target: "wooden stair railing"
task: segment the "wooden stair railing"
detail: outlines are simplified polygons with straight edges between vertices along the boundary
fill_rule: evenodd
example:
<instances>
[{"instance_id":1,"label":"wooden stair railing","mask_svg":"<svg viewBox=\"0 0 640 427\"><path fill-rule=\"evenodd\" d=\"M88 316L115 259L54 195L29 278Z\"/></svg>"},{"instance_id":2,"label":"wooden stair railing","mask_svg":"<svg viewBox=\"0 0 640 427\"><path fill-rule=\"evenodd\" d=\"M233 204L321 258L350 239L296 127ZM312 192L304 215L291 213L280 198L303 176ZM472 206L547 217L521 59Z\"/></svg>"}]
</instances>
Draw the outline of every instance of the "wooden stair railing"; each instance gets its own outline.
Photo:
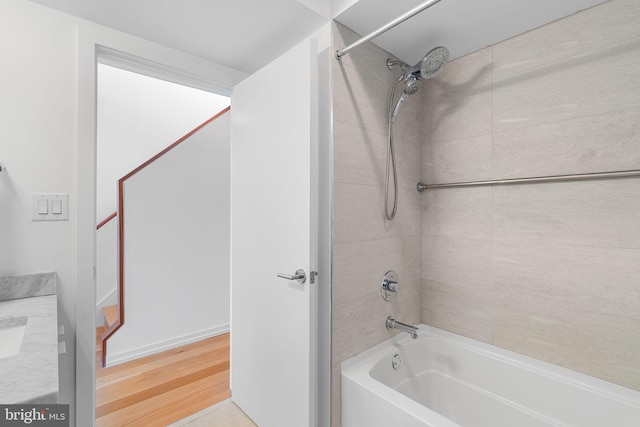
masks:
<instances>
[{"instance_id":1,"label":"wooden stair railing","mask_svg":"<svg viewBox=\"0 0 640 427\"><path fill-rule=\"evenodd\" d=\"M114 212L102 221L96 226L96 230L98 230L101 228L117 216L117 212Z\"/></svg>"},{"instance_id":2,"label":"wooden stair railing","mask_svg":"<svg viewBox=\"0 0 640 427\"><path fill-rule=\"evenodd\" d=\"M230 106L224 109L149 159L118 180L118 210L97 225L96 229L100 228L116 217L118 217L118 285L118 304L115 306L106 307L102 310L105 316L105 330L101 336L102 345L101 358L101 363L102 367L106 367L106 342L124 323L124 220L125 216L124 211L124 185L125 181L133 176L162 156L186 140L200 129L230 111ZM116 311L117 317L113 321L113 311ZM109 317L107 320L107 312L109 312Z\"/></svg>"}]
</instances>

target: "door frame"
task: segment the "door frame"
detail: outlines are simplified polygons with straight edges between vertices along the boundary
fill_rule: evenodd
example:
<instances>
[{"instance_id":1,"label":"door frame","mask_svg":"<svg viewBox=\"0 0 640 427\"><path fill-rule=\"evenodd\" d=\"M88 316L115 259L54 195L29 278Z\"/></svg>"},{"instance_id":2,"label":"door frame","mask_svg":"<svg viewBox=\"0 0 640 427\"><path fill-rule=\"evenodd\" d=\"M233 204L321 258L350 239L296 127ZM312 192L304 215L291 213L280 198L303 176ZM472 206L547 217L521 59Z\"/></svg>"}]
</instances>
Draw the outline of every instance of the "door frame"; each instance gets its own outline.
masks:
<instances>
[{"instance_id":1,"label":"door frame","mask_svg":"<svg viewBox=\"0 0 640 427\"><path fill-rule=\"evenodd\" d=\"M72 381L75 396L71 419L79 426L93 426L95 422L95 306L96 287L95 280L96 239L95 230L96 139L97 131L97 62L101 62L178 83L230 96L234 85L244 79L247 74L182 52L87 22L79 22L76 36L77 59L76 166L73 190L77 200L70 200L71 211L77 218L73 239L74 244L73 265L75 294L74 343L68 346L75 349L74 355L76 371ZM332 119L331 115L332 93L331 68L334 55L331 44L331 24L327 23L317 33L319 41L320 87L318 175L319 183L318 214L318 297L318 338L318 418L320 426L330 426L331 355L331 330L332 166Z\"/></svg>"},{"instance_id":2,"label":"door frame","mask_svg":"<svg viewBox=\"0 0 640 427\"><path fill-rule=\"evenodd\" d=\"M98 62L184 85L230 96L233 85L247 77L245 73L207 61L173 49L89 23L79 23L77 35L77 100L76 123L77 128L76 145L76 176L74 182L75 201L71 200L72 212L77 216L74 240L74 277L76 298L75 303L75 367L75 406L71 419L79 426L91 426L95 424L95 303L96 291L95 274L96 252L96 148L97 126L97 66Z\"/></svg>"}]
</instances>

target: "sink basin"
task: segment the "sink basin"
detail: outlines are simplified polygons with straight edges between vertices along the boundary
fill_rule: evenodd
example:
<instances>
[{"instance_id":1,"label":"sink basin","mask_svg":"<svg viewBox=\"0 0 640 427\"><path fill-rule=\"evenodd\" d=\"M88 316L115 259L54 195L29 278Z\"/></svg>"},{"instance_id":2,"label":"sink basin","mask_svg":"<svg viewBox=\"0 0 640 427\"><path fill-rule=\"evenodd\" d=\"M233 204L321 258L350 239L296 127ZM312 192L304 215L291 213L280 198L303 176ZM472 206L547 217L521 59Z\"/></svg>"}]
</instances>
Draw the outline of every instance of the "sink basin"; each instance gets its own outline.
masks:
<instances>
[{"instance_id":1,"label":"sink basin","mask_svg":"<svg viewBox=\"0 0 640 427\"><path fill-rule=\"evenodd\" d=\"M20 351L28 316L20 316L18 317L13 317L2 319L0 319L0 359L12 356L17 355Z\"/></svg>"}]
</instances>

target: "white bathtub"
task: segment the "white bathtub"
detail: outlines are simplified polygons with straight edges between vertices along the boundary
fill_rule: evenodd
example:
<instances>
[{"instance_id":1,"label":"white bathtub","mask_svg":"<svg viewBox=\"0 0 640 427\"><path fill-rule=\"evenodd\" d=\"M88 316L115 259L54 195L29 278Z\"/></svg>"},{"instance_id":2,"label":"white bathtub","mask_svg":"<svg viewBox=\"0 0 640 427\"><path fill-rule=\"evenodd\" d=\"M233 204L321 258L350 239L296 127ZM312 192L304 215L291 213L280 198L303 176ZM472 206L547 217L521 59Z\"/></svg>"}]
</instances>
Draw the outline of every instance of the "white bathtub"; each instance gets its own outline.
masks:
<instances>
[{"instance_id":1,"label":"white bathtub","mask_svg":"<svg viewBox=\"0 0 640 427\"><path fill-rule=\"evenodd\" d=\"M419 338L413 341L408 334L403 333L342 363L342 427L456 426L483 427L518 427L541 426L611 427L640 426L640 392L438 329L420 324ZM402 361L396 371L392 366L392 359L397 353Z\"/></svg>"}]
</instances>

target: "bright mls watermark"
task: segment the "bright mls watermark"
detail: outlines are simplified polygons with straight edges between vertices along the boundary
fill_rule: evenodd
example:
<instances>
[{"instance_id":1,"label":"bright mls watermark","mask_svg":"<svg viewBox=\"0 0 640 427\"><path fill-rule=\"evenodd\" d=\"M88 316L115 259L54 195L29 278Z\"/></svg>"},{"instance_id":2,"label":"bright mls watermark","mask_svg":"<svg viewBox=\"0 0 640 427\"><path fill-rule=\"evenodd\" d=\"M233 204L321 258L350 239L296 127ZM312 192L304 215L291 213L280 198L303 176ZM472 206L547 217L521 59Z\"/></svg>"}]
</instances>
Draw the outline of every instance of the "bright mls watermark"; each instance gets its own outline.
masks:
<instances>
[{"instance_id":1,"label":"bright mls watermark","mask_svg":"<svg viewBox=\"0 0 640 427\"><path fill-rule=\"evenodd\" d=\"M24 404L0 405L0 427L26 426L47 427L69 427L69 404L52 404L48 405L36 404Z\"/></svg>"}]
</instances>

